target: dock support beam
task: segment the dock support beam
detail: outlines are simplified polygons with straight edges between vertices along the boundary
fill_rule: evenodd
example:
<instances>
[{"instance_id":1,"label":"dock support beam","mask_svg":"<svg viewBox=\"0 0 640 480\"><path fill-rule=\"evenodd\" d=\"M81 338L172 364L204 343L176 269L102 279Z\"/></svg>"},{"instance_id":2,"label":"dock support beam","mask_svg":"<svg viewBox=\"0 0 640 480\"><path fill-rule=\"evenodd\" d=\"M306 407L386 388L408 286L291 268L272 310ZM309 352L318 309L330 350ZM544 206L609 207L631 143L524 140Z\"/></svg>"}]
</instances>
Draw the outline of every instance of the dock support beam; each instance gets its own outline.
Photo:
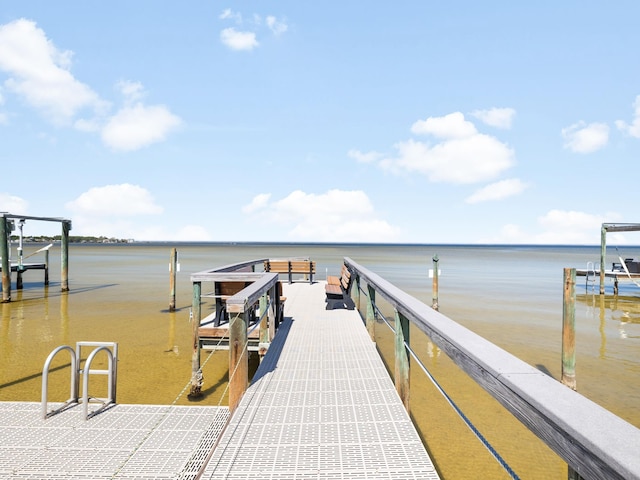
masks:
<instances>
[{"instance_id":1,"label":"dock support beam","mask_svg":"<svg viewBox=\"0 0 640 480\"><path fill-rule=\"evenodd\" d=\"M408 351L405 344L410 345L409 324L409 320L403 315L394 309L395 315L395 383L396 389L407 412L410 412L410 365Z\"/></svg>"},{"instance_id":2,"label":"dock support beam","mask_svg":"<svg viewBox=\"0 0 640 480\"><path fill-rule=\"evenodd\" d=\"M188 397L193 398L197 398L202 395L201 390L203 383L203 377L200 364L200 351L199 328L201 320L201 282L193 282L192 311L191 310L192 332L192 373L190 390Z\"/></svg>"},{"instance_id":3,"label":"dock support beam","mask_svg":"<svg viewBox=\"0 0 640 480\"><path fill-rule=\"evenodd\" d=\"M366 327L370 337L373 342L375 342L375 323L376 319L375 308L375 289L371 286L367 284L368 292L367 304L366 313Z\"/></svg>"}]
</instances>

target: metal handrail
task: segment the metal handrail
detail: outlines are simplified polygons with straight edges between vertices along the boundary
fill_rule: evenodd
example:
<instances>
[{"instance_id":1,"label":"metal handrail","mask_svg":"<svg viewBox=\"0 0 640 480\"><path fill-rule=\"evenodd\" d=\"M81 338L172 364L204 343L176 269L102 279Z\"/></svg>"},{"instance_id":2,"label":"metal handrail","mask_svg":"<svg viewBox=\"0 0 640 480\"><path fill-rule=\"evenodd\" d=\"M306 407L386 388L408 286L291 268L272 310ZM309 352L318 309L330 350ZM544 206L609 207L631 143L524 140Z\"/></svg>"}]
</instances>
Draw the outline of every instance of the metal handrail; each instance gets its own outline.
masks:
<instances>
[{"instance_id":1,"label":"metal handrail","mask_svg":"<svg viewBox=\"0 0 640 480\"><path fill-rule=\"evenodd\" d=\"M94 349L89 356L86 361L84 370L82 403L83 405L83 416L85 420L105 409L110 405L115 403L115 387L116 377L114 353L107 345L103 345ZM89 374L104 374L108 375L108 397L105 399L98 399L104 405L89 414L88 408L89 400L88 390ZM97 354L102 351L106 351L108 359L108 370L91 370L91 364Z\"/></svg>"},{"instance_id":2,"label":"metal handrail","mask_svg":"<svg viewBox=\"0 0 640 480\"><path fill-rule=\"evenodd\" d=\"M640 479L640 457L637 453L637 447L640 443L640 430L607 410L428 306L346 256L343 261L356 277L356 282L362 280L398 312L423 332L477 383L553 450L573 469L583 478L632 479Z\"/></svg>"},{"instance_id":3,"label":"metal handrail","mask_svg":"<svg viewBox=\"0 0 640 480\"><path fill-rule=\"evenodd\" d=\"M61 412L71 405L77 403L78 397L78 393L77 358L76 353L71 346L64 345L56 348L50 353L45 362L42 375L42 391L41 402L43 419L46 419L51 416ZM69 351L71 356L71 369L70 392L70 398L60 407L50 412L47 412L48 384L48 376L51 364L53 359L59 352L64 350Z\"/></svg>"}]
</instances>

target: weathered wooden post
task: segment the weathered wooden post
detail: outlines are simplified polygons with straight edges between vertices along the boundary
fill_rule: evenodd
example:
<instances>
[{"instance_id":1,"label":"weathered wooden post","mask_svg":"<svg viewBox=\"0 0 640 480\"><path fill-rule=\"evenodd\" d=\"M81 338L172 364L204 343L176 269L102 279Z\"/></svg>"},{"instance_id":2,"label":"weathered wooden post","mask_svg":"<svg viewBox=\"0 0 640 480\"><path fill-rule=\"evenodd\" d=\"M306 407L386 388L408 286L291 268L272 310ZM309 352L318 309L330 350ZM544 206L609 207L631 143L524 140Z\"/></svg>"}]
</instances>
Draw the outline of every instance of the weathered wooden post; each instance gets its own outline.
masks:
<instances>
[{"instance_id":1,"label":"weathered wooden post","mask_svg":"<svg viewBox=\"0 0 640 480\"><path fill-rule=\"evenodd\" d=\"M263 358L266 354L268 350L271 341L270 337L268 316L266 311L268 302L267 295L265 292L260 298L259 304L260 312L259 343L259 350L258 350L260 361L261 363Z\"/></svg>"},{"instance_id":2,"label":"weathered wooden post","mask_svg":"<svg viewBox=\"0 0 640 480\"><path fill-rule=\"evenodd\" d=\"M3 214L0 218L0 252L2 267L2 301L3 303L11 301L11 268L9 256L9 240L10 230L9 221Z\"/></svg>"},{"instance_id":3,"label":"weathered wooden post","mask_svg":"<svg viewBox=\"0 0 640 480\"><path fill-rule=\"evenodd\" d=\"M196 398L202 395L201 390L203 383L203 376L200 364L200 353L199 328L201 320L201 282L193 282L192 311L191 310L192 332L192 374L190 391L187 397Z\"/></svg>"},{"instance_id":4,"label":"weathered wooden post","mask_svg":"<svg viewBox=\"0 0 640 480\"><path fill-rule=\"evenodd\" d=\"M170 270L170 298L169 311L171 312L175 311L176 305L176 283L177 261L177 250L175 247L171 249L169 272Z\"/></svg>"},{"instance_id":5,"label":"weathered wooden post","mask_svg":"<svg viewBox=\"0 0 640 480\"><path fill-rule=\"evenodd\" d=\"M71 229L71 221L63 221L62 224L61 247L61 291L65 292L69 291L68 274L69 242L69 232Z\"/></svg>"},{"instance_id":6,"label":"weathered wooden post","mask_svg":"<svg viewBox=\"0 0 640 480\"><path fill-rule=\"evenodd\" d=\"M375 289L371 286L367 284L368 291L368 295L366 313L366 327L370 337L373 342L375 342L375 321L376 317L375 312Z\"/></svg>"},{"instance_id":7,"label":"weathered wooden post","mask_svg":"<svg viewBox=\"0 0 640 480\"><path fill-rule=\"evenodd\" d=\"M575 268L564 268L564 275L563 317L562 342L562 383L576 391L575 364L575 286L576 272Z\"/></svg>"},{"instance_id":8,"label":"weathered wooden post","mask_svg":"<svg viewBox=\"0 0 640 480\"><path fill-rule=\"evenodd\" d=\"M248 312L245 306L241 305L237 306L228 304L230 318L229 323L229 408L232 413L235 410L248 386L248 361L247 338L247 322Z\"/></svg>"},{"instance_id":9,"label":"weathered wooden post","mask_svg":"<svg viewBox=\"0 0 640 480\"><path fill-rule=\"evenodd\" d=\"M601 227L601 244L600 267L600 274L599 283L600 287L599 291L600 295L604 295L605 291L605 272L606 250L606 241L607 229L604 223Z\"/></svg>"},{"instance_id":10,"label":"weathered wooden post","mask_svg":"<svg viewBox=\"0 0 640 480\"><path fill-rule=\"evenodd\" d=\"M438 274L439 276L439 264L438 266L439 259L437 254L432 257L433 265L433 271L432 294L432 308L437 311L439 308L438 302L439 290L439 285L438 283L439 279Z\"/></svg>"},{"instance_id":11,"label":"weathered wooden post","mask_svg":"<svg viewBox=\"0 0 640 480\"><path fill-rule=\"evenodd\" d=\"M44 279L44 283L45 285L49 285L49 249L45 249L45 266Z\"/></svg>"},{"instance_id":12,"label":"weathered wooden post","mask_svg":"<svg viewBox=\"0 0 640 480\"><path fill-rule=\"evenodd\" d=\"M410 342L409 327L409 320L396 310L394 310L395 314L395 387L407 412L410 412L410 365L408 353L405 342L408 346Z\"/></svg>"}]
</instances>

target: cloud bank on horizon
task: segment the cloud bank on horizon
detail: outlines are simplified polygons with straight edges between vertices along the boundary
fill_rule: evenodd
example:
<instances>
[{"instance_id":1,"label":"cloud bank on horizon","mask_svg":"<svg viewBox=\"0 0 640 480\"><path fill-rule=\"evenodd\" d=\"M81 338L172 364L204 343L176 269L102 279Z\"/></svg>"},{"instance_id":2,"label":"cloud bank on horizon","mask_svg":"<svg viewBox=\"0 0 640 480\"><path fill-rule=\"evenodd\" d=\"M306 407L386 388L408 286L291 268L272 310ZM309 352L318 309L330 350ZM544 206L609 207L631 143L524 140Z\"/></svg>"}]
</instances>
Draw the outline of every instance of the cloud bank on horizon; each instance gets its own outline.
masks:
<instances>
[{"instance_id":1,"label":"cloud bank on horizon","mask_svg":"<svg viewBox=\"0 0 640 480\"><path fill-rule=\"evenodd\" d=\"M64 168L27 174L41 182L63 182L65 171L72 171L71 188L32 192L6 182L0 191L0 211L38 215L44 206L55 211L41 215L67 216L73 219L74 234L168 241L243 241L598 244L601 223L631 221L634 210L614 199L594 195L594 188L607 178L630 179L639 171L634 159L640 137L640 84L623 89L634 93L605 108L564 109L561 116L551 103L527 101L527 94L494 91L483 98L485 87L478 78L473 96L458 90L453 76L448 80L452 93L433 87L434 94L414 88L401 76L386 76L379 82L361 72L375 71L380 60L402 62L404 69L415 68L421 29L410 30L406 53L372 46L381 39L373 27L360 27L356 33L337 23L333 37L321 36L304 7L289 5L290 12L259 12L222 8L191 25L206 40L195 44L179 39L193 33L176 25L174 50L146 44L147 57L121 49L106 57L88 55L84 39L52 27L56 15L3 17L0 28L0 134L8 141L3 162L14 163L27 151L35 165L53 151ZM391 105L369 92L370 106L357 103L361 90L385 91L387 81L398 99ZM193 63L193 71L184 68L173 78L152 71L182 57ZM434 65L451 52L444 45L441 52L428 51ZM615 155L623 158L605 175L603 162ZM489 66L483 77L514 75L512 69L494 73ZM637 243L633 236L615 235L616 243ZM404 28L401 19L389 18L389 28ZM349 64L362 83L351 82ZM386 128L379 128L379 118L388 118ZM345 39L362 39L350 48ZM357 56L340 53L355 47ZM139 27L156 31L151 23Z\"/></svg>"}]
</instances>

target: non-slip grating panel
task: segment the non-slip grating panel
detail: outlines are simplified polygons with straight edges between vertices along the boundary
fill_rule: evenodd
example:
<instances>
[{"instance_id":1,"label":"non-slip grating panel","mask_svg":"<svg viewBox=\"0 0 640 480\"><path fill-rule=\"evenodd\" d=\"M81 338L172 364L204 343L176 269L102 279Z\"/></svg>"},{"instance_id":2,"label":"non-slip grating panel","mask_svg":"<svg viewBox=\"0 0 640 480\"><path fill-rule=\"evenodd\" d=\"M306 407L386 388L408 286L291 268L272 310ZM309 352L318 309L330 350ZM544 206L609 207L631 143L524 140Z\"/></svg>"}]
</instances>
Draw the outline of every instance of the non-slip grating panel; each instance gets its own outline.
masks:
<instances>
[{"instance_id":1,"label":"non-slip grating panel","mask_svg":"<svg viewBox=\"0 0 640 480\"><path fill-rule=\"evenodd\" d=\"M85 422L81 410L78 406L42 421L40 403L2 402L0 406L0 479L156 479L194 479L204 463L228 420L229 412L227 407L158 406L152 405L117 405Z\"/></svg>"},{"instance_id":2,"label":"non-slip grating panel","mask_svg":"<svg viewBox=\"0 0 640 480\"><path fill-rule=\"evenodd\" d=\"M286 342L281 345L274 344L257 373L257 378L246 393L204 471L202 479L341 479L438 479L438 475L411 421L403 407L381 359L357 312L346 310L324 310L324 283L311 284L285 285Z\"/></svg>"}]
</instances>

